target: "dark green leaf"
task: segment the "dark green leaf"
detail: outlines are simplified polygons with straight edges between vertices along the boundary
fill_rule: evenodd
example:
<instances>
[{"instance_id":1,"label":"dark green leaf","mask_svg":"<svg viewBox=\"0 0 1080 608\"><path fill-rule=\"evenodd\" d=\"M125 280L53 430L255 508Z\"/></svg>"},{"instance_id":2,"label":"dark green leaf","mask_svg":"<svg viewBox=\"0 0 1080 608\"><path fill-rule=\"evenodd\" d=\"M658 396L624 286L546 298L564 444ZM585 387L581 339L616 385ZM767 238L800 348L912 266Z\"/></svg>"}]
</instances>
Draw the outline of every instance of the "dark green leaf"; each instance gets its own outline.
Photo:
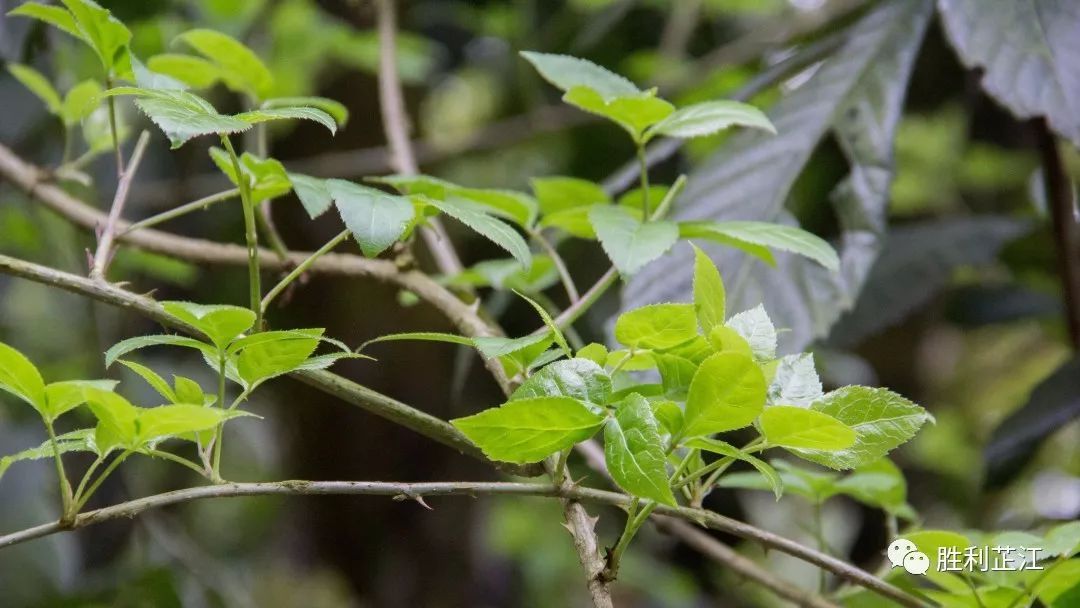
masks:
<instances>
[{"instance_id":1,"label":"dark green leaf","mask_svg":"<svg viewBox=\"0 0 1080 608\"><path fill-rule=\"evenodd\" d=\"M326 182L329 191L335 201L342 220L358 242L364 254L369 257L377 256L400 239L414 216L413 206L408 199L342 180L333 179Z\"/></svg>"},{"instance_id":2,"label":"dark green leaf","mask_svg":"<svg viewBox=\"0 0 1080 608\"><path fill-rule=\"evenodd\" d=\"M615 417L606 420L604 436L605 458L609 472L618 485L632 495L672 506L676 504L668 479L665 454L658 429L658 425L648 401L640 395L632 394L617 405Z\"/></svg>"},{"instance_id":3,"label":"dark green leaf","mask_svg":"<svg viewBox=\"0 0 1080 608\"><path fill-rule=\"evenodd\" d=\"M504 222L484 212L482 207L465 199L450 195L446 200L428 199L426 202L459 221L505 250L521 263L526 269L531 268L531 255L528 245L518 232Z\"/></svg>"},{"instance_id":4,"label":"dark green leaf","mask_svg":"<svg viewBox=\"0 0 1080 608\"><path fill-rule=\"evenodd\" d=\"M312 219L317 218L330 208L333 198L326 180L288 172L288 177L302 205Z\"/></svg>"},{"instance_id":5,"label":"dark green leaf","mask_svg":"<svg viewBox=\"0 0 1080 608\"><path fill-rule=\"evenodd\" d=\"M516 400L547 396L564 396L600 405L608 403L612 389L611 379L603 369L593 361L582 358L575 358L552 363L542 368L528 378L515 390L509 399Z\"/></svg>"},{"instance_id":6,"label":"dark green leaf","mask_svg":"<svg viewBox=\"0 0 1080 608\"><path fill-rule=\"evenodd\" d=\"M681 234L688 238L706 238L725 244L733 242L749 243L753 245L789 252L812 259L831 271L838 271L840 262L836 252L826 241L811 233L796 227L766 222L746 221L726 221L724 222L690 222L679 225Z\"/></svg>"},{"instance_id":7,"label":"dark green leaf","mask_svg":"<svg viewBox=\"0 0 1080 608\"><path fill-rule=\"evenodd\" d=\"M189 92L177 90L145 89L130 87L118 87L105 92L107 96L122 95L133 95L138 97L136 104L166 135L170 139L173 148L178 148L194 137L211 134L228 134L246 131L251 127L249 123L234 117L220 114L205 100Z\"/></svg>"}]
</instances>

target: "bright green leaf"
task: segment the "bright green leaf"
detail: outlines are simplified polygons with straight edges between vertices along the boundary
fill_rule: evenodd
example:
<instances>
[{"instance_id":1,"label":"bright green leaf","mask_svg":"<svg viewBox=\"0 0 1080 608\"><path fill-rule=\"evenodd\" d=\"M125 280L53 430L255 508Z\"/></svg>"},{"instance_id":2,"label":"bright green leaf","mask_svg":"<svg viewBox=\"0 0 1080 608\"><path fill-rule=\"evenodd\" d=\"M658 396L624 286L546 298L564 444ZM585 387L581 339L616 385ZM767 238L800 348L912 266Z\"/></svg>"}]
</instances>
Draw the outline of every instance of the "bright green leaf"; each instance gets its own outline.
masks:
<instances>
[{"instance_id":1,"label":"bright green leaf","mask_svg":"<svg viewBox=\"0 0 1080 608\"><path fill-rule=\"evenodd\" d=\"M587 345L578 350L576 356L579 358L590 360L602 367L606 364L608 353L607 348L602 344L593 342Z\"/></svg>"},{"instance_id":2,"label":"bright green leaf","mask_svg":"<svg viewBox=\"0 0 1080 608\"><path fill-rule=\"evenodd\" d=\"M636 349L651 349L662 350L671 348L697 337L697 328L693 305L666 303L649 305L625 312L617 319L614 332L617 340L625 346Z\"/></svg>"},{"instance_id":3,"label":"bright green leaf","mask_svg":"<svg viewBox=\"0 0 1080 608\"><path fill-rule=\"evenodd\" d=\"M1068 558L1080 552L1080 520L1056 525L1045 534L1045 542L1042 546L1044 555L1057 556Z\"/></svg>"},{"instance_id":4,"label":"bright green leaf","mask_svg":"<svg viewBox=\"0 0 1080 608\"><path fill-rule=\"evenodd\" d=\"M604 422L604 418L596 414L583 402L567 397L539 397L512 401L468 417L451 420L452 424L460 430L490 458L503 462L522 463L537 462L554 453L569 447L592 436Z\"/></svg>"},{"instance_id":5,"label":"bright green leaf","mask_svg":"<svg viewBox=\"0 0 1080 608\"><path fill-rule=\"evenodd\" d=\"M832 416L855 431L856 439L854 445L841 451L793 450L799 456L825 466L835 469L849 469L865 465L884 457L889 451L911 439L923 424L933 419L924 409L899 395L886 389L855 386L848 386L826 394L821 400L813 404L811 409Z\"/></svg>"},{"instance_id":6,"label":"bright green leaf","mask_svg":"<svg viewBox=\"0 0 1080 608\"><path fill-rule=\"evenodd\" d=\"M131 87L118 87L105 92L106 96L125 95L133 95L137 97L136 104L169 138L173 148L178 148L194 137L211 134L226 134L242 132L250 129L251 124L235 117L220 114L209 102L189 92L176 90L146 89Z\"/></svg>"},{"instance_id":7,"label":"bright green leaf","mask_svg":"<svg viewBox=\"0 0 1080 608\"><path fill-rule=\"evenodd\" d=\"M662 221L643 223L624 207L602 205L589 208L588 217L604 250L622 275L631 275L669 250L678 239L678 226L672 222Z\"/></svg>"},{"instance_id":8,"label":"bright green leaf","mask_svg":"<svg viewBox=\"0 0 1080 608\"><path fill-rule=\"evenodd\" d=\"M681 356L665 353L652 353L661 377L666 397L678 400L685 400L692 380L698 368L698 364Z\"/></svg>"},{"instance_id":9,"label":"bright green leaf","mask_svg":"<svg viewBox=\"0 0 1080 608\"><path fill-rule=\"evenodd\" d=\"M743 354L749 357L753 357L753 351L750 345L740 333L733 329L724 325L713 327L708 336L708 340L712 347L718 352L733 352Z\"/></svg>"},{"instance_id":10,"label":"bright green leaf","mask_svg":"<svg viewBox=\"0 0 1080 608\"><path fill-rule=\"evenodd\" d=\"M141 336L124 340L114 345L105 352L105 368L109 367L119 358L133 351L150 346L163 345L181 346L198 350L211 357L216 357L216 349L210 345L191 338L181 336L164 334L160 335Z\"/></svg>"},{"instance_id":11,"label":"bright green leaf","mask_svg":"<svg viewBox=\"0 0 1080 608\"><path fill-rule=\"evenodd\" d=\"M161 303L167 313L195 327L208 337L219 349L223 349L232 341L251 328L255 321L255 314L248 309L236 306L224 305L203 305L189 302L177 301L166 301Z\"/></svg>"},{"instance_id":12,"label":"bright green leaf","mask_svg":"<svg viewBox=\"0 0 1080 608\"><path fill-rule=\"evenodd\" d=\"M164 378L148 367L132 361L123 360L119 360L120 363L144 379L155 391L169 402L174 403L178 402L177 396L173 389Z\"/></svg>"},{"instance_id":13,"label":"bright green leaf","mask_svg":"<svg viewBox=\"0 0 1080 608\"><path fill-rule=\"evenodd\" d=\"M826 451L842 450L853 445L856 439L855 432L831 416L816 411L793 406L773 406L765 409L760 418L762 432L770 444L789 448L805 448Z\"/></svg>"},{"instance_id":14,"label":"bright green leaf","mask_svg":"<svg viewBox=\"0 0 1080 608\"><path fill-rule=\"evenodd\" d=\"M683 221L678 223L679 237L683 239L694 239L699 238L708 240L738 249L763 261L770 266L776 266L775 257L769 248L733 237L727 234L711 230L712 222L702 221Z\"/></svg>"},{"instance_id":15,"label":"bright green leaf","mask_svg":"<svg viewBox=\"0 0 1080 608\"><path fill-rule=\"evenodd\" d=\"M674 105L649 93L641 93L630 96L623 96L605 99L603 95L590 87L578 86L568 91L563 97L563 101L590 113L609 119L622 127L628 132L635 142L644 141L644 134L647 128L663 120L675 111Z\"/></svg>"},{"instance_id":16,"label":"bright green leaf","mask_svg":"<svg viewBox=\"0 0 1080 608\"><path fill-rule=\"evenodd\" d=\"M192 88L200 89L209 87L222 78L222 72L215 64L205 59L189 55L166 53L150 57L147 61L147 67L152 71L163 74L180 81Z\"/></svg>"},{"instance_id":17,"label":"bright green leaf","mask_svg":"<svg viewBox=\"0 0 1080 608\"><path fill-rule=\"evenodd\" d=\"M64 97L60 113L63 121L69 128L79 123L91 115L100 103L101 86L95 80L85 80L72 87Z\"/></svg>"},{"instance_id":18,"label":"bright green leaf","mask_svg":"<svg viewBox=\"0 0 1080 608\"><path fill-rule=\"evenodd\" d=\"M45 388L46 404L44 415L51 421L55 421L61 415L85 403L85 388L92 388L104 391L112 391L118 383L112 380L72 380L68 381L60 381L48 384Z\"/></svg>"},{"instance_id":19,"label":"bright green leaf","mask_svg":"<svg viewBox=\"0 0 1080 608\"><path fill-rule=\"evenodd\" d=\"M650 404L658 422L661 426L663 431L669 435L675 436L681 433L684 423L683 412L676 402L670 401L654 401Z\"/></svg>"},{"instance_id":20,"label":"bright green leaf","mask_svg":"<svg viewBox=\"0 0 1080 608\"><path fill-rule=\"evenodd\" d=\"M612 202L602 187L590 181L571 177L544 177L531 179L532 189L539 203L540 209L545 215L570 209L590 206L596 204L604 204Z\"/></svg>"},{"instance_id":21,"label":"bright green leaf","mask_svg":"<svg viewBox=\"0 0 1080 608\"><path fill-rule=\"evenodd\" d=\"M719 272L709 257L700 249L694 246L695 258L693 285L693 302L698 324L706 335L715 327L724 325L726 298L725 289Z\"/></svg>"},{"instance_id":22,"label":"bright green leaf","mask_svg":"<svg viewBox=\"0 0 1080 608\"><path fill-rule=\"evenodd\" d=\"M296 119L313 121L323 126L333 134L337 132L337 123L331 115L320 109L312 107L280 107L276 108L265 108L236 114L233 118L252 124L281 120L287 120Z\"/></svg>"},{"instance_id":23,"label":"bright green leaf","mask_svg":"<svg viewBox=\"0 0 1080 608\"><path fill-rule=\"evenodd\" d=\"M256 99L265 98L273 86L273 77L270 71L253 51L237 40L225 34L207 29L195 29L182 33L177 39L184 42L217 66L221 70L222 78L231 89L245 93Z\"/></svg>"},{"instance_id":24,"label":"bright green leaf","mask_svg":"<svg viewBox=\"0 0 1080 608\"><path fill-rule=\"evenodd\" d=\"M288 178L302 205L312 219L317 218L328 210L333 202L333 198L327 180L294 173L287 173Z\"/></svg>"},{"instance_id":25,"label":"bright green leaf","mask_svg":"<svg viewBox=\"0 0 1080 608\"><path fill-rule=\"evenodd\" d=\"M249 391L266 380L294 371L312 356L319 344L319 338L297 337L269 342L262 342L245 347L237 356L236 367L238 375Z\"/></svg>"},{"instance_id":26,"label":"bright green leaf","mask_svg":"<svg viewBox=\"0 0 1080 608\"><path fill-rule=\"evenodd\" d=\"M300 97L283 97L266 100L262 105L262 109L272 109L296 107L305 107L317 109L331 116L338 126L344 127L348 121L349 115L348 108L343 104L335 100L323 97L313 96L302 96Z\"/></svg>"},{"instance_id":27,"label":"bright green leaf","mask_svg":"<svg viewBox=\"0 0 1080 608\"><path fill-rule=\"evenodd\" d=\"M733 353L719 353L708 358L699 367L690 386L686 404L684 435L688 437L704 436L745 427L755 420L764 408L766 386L763 374L753 360L744 355Z\"/></svg>"},{"instance_id":28,"label":"bright green leaf","mask_svg":"<svg viewBox=\"0 0 1080 608\"><path fill-rule=\"evenodd\" d=\"M38 446L8 456L0 457L0 478L2 478L7 469L16 462L30 460L37 460L49 458L53 458L57 450L61 454L76 451L94 451L93 433L95 429L81 429L57 436L55 448L52 441L46 441Z\"/></svg>"},{"instance_id":29,"label":"bright green leaf","mask_svg":"<svg viewBox=\"0 0 1080 608\"><path fill-rule=\"evenodd\" d=\"M16 397L25 401L44 415L46 413L47 401L45 393L45 384L37 368L20 351L0 342L0 390L8 392Z\"/></svg>"},{"instance_id":30,"label":"bright green leaf","mask_svg":"<svg viewBox=\"0 0 1080 608\"><path fill-rule=\"evenodd\" d=\"M54 26L72 36L89 44L91 43L80 30L72 14L63 8L57 6L47 5L36 2L26 2L7 13L10 16L23 16L33 18Z\"/></svg>"},{"instance_id":31,"label":"bright green leaf","mask_svg":"<svg viewBox=\"0 0 1080 608\"><path fill-rule=\"evenodd\" d=\"M647 400L639 394L632 394L617 405L615 416L608 419L605 425L604 440L605 458L609 472L618 485L632 495L672 506L676 504L670 487L665 463L666 459L658 428L658 424Z\"/></svg>"},{"instance_id":32,"label":"bright green leaf","mask_svg":"<svg viewBox=\"0 0 1080 608\"><path fill-rule=\"evenodd\" d=\"M98 56L106 72L124 75L125 69L121 64L126 55L126 49L132 37L130 30L107 10L90 0L61 0L74 18L82 39L90 45Z\"/></svg>"},{"instance_id":33,"label":"bright green leaf","mask_svg":"<svg viewBox=\"0 0 1080 608\"><path fill-rule=\"evenodd\" d=\"M572 357L573 351L562 331L555 322L546 309L532 299L519 292L515 291L518 296L526 300L536 311L541 318L546 327L550 330L550 334L555 342L562 350L566 357Z\"/></svg>"},{"instance_id":34,"label":"bright green leaf","mask_svg":"<svg viewBox=\"0 0 1080 608\"><path fill-rule=\"evenodd\" d=\"M730 239L763 247L789 252L809 258L835 273L839 268L839 259L836 252L828 242L809 232L797 227L767 222L742 221L688 222L680 226L683 236L687 238L705 238L726 244L731 244Z\"/></svg>"}]
</instances>

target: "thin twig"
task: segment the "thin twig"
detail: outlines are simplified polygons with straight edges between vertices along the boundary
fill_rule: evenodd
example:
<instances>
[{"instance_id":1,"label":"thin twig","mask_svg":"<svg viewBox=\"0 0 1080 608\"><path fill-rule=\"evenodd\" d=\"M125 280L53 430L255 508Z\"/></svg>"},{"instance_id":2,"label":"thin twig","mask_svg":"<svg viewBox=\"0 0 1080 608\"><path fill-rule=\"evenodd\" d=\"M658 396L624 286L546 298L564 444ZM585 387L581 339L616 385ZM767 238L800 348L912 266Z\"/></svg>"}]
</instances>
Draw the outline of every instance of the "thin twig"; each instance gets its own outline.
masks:
<instances>
[{"instance_id":1,"label":"thin twig","mask_svg":"<svg viewBox=\"0 0 1080 608\"><path fill-rule=\"evenodd\" d=\"M120 175L116 190L106 222L99 235L97 248L94 254L90 276L104 280L107 268L112 257L112 247L116 234L117 226L130 190L130 185L140 165L149 140L149 132L144 130L140 135L132 153L128 166Z\"/></svg>"},{"instance_id":2,"label":"thin twig","mask_svg":"<svg viewBox=\"0 0 1080 608\"><path fill-rule=\"evenodd\" d=\"M544 235L541 229L528 229L529 236L544 250L552 261L561 281L570 303L573 304L580 300L580 296L572 277L564 260L555 247Z\"/></svg>"},{"instance_id":3,"label":"thin twig","mask_svg":"<svg viewBox=\"0 0 1080 608\"><path fill-rule=\"evenodd\" d=\"M409 137L409 123L404 104L402 89L397 67L397 31L396 0L376 0L379 47L379 71L378 76L380 105L383 116L383 124L395 168L398 173L409 175L418 173L418 168ZM450 241L447 233L437 218L430 218L426 226L421 228L422 237L432 254L441 273L450 276L460 273L463 267Z\"/></svg>"},{"instance_id":4,"label":"thin twig","mask_svg":"<svg viewBox=\"0 0 1080 608\"><path fill-rule=\"evenodd\" d=\"M1046 201L1052 218L1054 237L1057 250L1066 321L1073 349L1080 352L1080 234L1077 223L1077 211L1071 183L1066 174L1056 139L1048 128L1044 120L1040 119L1036 126L1039 151L1043 167L1043 177Z\"/></svg>"},{"instance_id":5,"label":"thin twig","mask_svg":"<svg viewBox=\"0 0 1080 608\"><path fill-rule=\"evenodd\" d=\"M331 251L342 242L348 239L351 233L347 228L325 244L319 249L311 254L308 258L299 264L286 276L277 284L266 293L261 303L262 312L264 316L271 302L294 281L304 273L321 257Z\"/></svg>"},{"instance_id":6,"label":"thin twig","mask_svg":"<svg viewBox=\"0 0 1080 608\"><path fill-rule=\"evenodd\" d=\"M120 234L125 234L154 226L198 210L204 210L217 203L239 196L240 192L239 188L232 188L179 206L169 210L130 224Z\"/></svg>"}]
</instances>

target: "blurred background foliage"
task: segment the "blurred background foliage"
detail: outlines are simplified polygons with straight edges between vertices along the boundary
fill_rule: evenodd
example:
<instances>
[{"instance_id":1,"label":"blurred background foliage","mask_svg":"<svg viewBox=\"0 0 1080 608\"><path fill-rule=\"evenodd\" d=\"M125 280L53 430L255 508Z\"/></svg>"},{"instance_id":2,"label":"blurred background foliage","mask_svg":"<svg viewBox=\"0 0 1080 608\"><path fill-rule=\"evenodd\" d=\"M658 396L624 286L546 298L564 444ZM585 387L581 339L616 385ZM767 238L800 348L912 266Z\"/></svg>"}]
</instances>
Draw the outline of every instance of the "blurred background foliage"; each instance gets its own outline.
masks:
<instances>
[{"instance_id":1,"label":"blurred background foliage","mask_svg":"<svg viewBox=\"0 0 1080 608\"><path fill-rule=\"evenodd\" d=\"M918 51L895 137L895 176L887 197L888 236L857 300L812 347L828 383L884 384L927 406L938 421L893 457L908 478L908 499L928 527L962 529L1022 529L1080 516L1079 368L1063 320L1061 286L1032 123L1017 120L978 88L978 75L963 69L935 16ZM412 504L365 498L303 498L200 502L0 551L0 587L4 606L565 606L582 604L584 591L570 542L549 502L523 499L435 501L433 513ZM425 172L472 186L527 189L532 176L565 174L603 181L633 155L622 134L559 104L516 53L524 49L574 53L661 88L677 103L729 96L772 67L843 32L877 3L839 0L408 0L403 6L398 58ZM370 3L345 0L120 0L102 3L132 27L139 56L170 52L175 35L194 26L222 30L257 48L275 75L275 95L319 94L343 101L353 120L332 140L316 126L300 124L273 130L270 153L296 172L349 178L388 173L375 81L378 48ZM238 425L229 478L439 480L489 477L491 470L284 379L260 398L261 424ZM24 281L0 278L0 339L25 351L51 379L102 375L100 354L111 342L152 329L138 318ZM382 349L379 364L341 363L342 373L446 419L494 404L499 394L470 355L436 343ZM617 604L628 606L769 606L777 601L653 530L632 549L619 583ZM351 344L394 331L448 330L435 314L385 285L313 277L270 315L277 326L320 326ZM0 251L81 274L92 239L0 183ZM125 249L113 267L117 275L160 298L236 303L244 301L243 270L202 267ZM200 142L171 153L156 145L137 178L127 213L139 218L224 188ZM34 65L62 91L98 72L88 48L28 20L0 18L1 58ZM816 144L787 197L787 207L804 226L828 236L839 232L828 199L851 167L840 141L830 134ZM43 165L56 164L64 148L60 125L6 72L0 78L0 141ZM827 545L867 567L875 567L887 541L882 514L841 496L822 505ZM777 503L763 493L728 488L709 497L708 507L808 541L811 504L796 497ZM47 462L14 467L0 482L0 521L6 531L54 517ZM111 481L96 500L102 503L191 483L185 472L141 462ZM276 220L289 246L310 251L339 230L331 221L307 222L294 198L275 201ZM217 240L235 240L242 232L238 209L223 205L182 219L170 229ZM659 164L654 174L661 183L703 165L728 142L721 136L698 140ZM18 408L0 408L0 454L41 442L38 424ZM87 183L71 189L102 207L115 179L108 154L86 162ZM581 286L605 268L597 248L573 241L563 249ZM818 572L783 556L739 548L783 575L812 586ZM820 66L814 63L777 85L759 90L751 100L766 107L803 87ZM533 312L507 299L499 308L512 335L532 329ZM611 299L577 327L585 339L603 339L605 323L619 302ZM467 262L493 257L491 246L453 232ZM171 355L156 364L208 381L198 362ZM211 96L220 109L237 110L242 101L221 86ZM102 136L101 114L83 121L88 146ZM1063 145L1069 174L1080 175L1080 154ZM125 103L122 120L133 132L144 121ZM601 533L610 538L619 517L604 517ZM149 389L124 374L129 392Z\"/></svg>"}]
</instances>

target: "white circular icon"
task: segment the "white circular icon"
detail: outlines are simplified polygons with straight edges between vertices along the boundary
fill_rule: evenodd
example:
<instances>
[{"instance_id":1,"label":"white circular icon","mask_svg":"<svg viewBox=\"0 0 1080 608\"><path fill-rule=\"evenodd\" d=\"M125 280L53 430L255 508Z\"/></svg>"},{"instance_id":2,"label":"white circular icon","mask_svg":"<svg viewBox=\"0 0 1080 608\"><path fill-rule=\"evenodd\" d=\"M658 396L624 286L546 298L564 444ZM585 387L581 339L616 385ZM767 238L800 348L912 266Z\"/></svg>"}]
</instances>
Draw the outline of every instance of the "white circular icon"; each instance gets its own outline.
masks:
<instances>
[{"instance_id":1,"label":"white circular icon","mask_svg":"<svg viewBox=\"0 0 1080 608\"><path fill-rule=\"evenodd\" d=\"M929 557L924 553L918 551L914 551L909 553L904 557L903 566L908 573L915 575L923 575L929 570L930 564Z\"/></svg>"},{"instance_id":2,"label":"white circular icon","mask_svg":"<svg viewBox=\"0 0 1080 608\"><path fill-rule=\"evenodd\" d=\"M903 566L904 557L908 554L917 550L913 542L903 538L898 538L887 548L887 556L894 568Z\"/></svg>"}]
</instances>

